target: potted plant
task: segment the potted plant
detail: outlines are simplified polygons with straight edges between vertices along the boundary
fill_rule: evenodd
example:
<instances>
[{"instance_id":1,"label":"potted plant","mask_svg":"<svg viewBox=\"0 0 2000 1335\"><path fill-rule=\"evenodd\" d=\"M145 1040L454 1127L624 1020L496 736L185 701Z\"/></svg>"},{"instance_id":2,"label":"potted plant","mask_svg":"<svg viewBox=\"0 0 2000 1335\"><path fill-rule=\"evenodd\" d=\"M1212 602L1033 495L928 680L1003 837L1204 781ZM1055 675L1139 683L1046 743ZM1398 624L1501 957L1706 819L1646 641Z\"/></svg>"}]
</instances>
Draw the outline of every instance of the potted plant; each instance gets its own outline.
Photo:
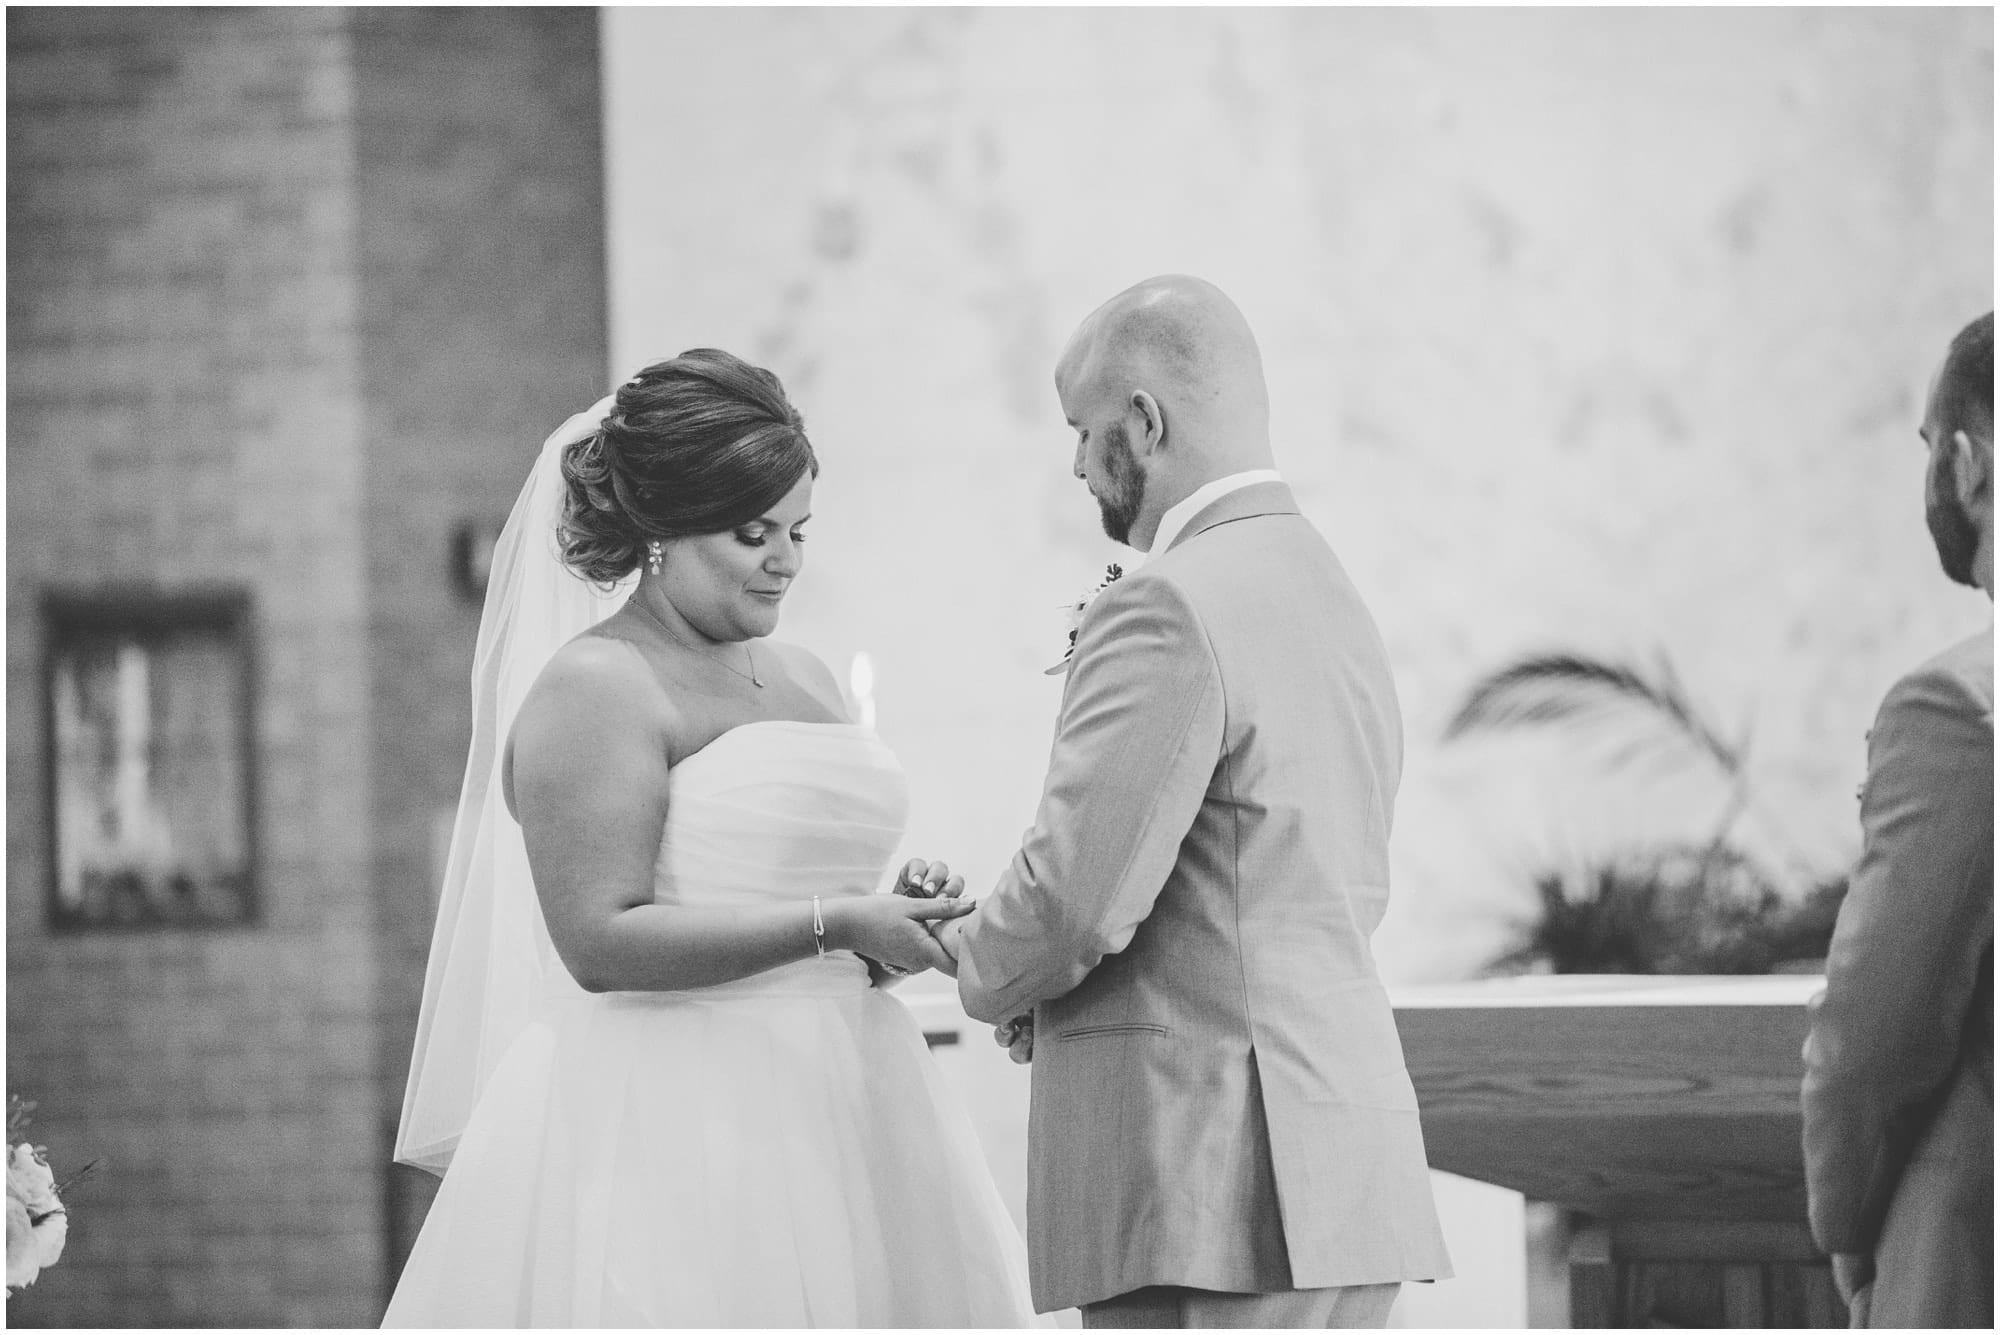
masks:
<instances>
[{"instance_id":1,"label":"potted plant","mask_svg":"<svg viewBox=\"0 0 2000 1335\"><path fill-rule=\"evenodd\" d=\"M1616 775L1644 759L1705 770L1726 790L1713 829L1704 841L1666 840L1598 857L1579 868L1546 867L1532 876L1536 907L1516 942L1489 965L1492 972L1621 973L1755 973L1809 969L1824 959L1846 883L1846 874L1815 876L1805 888L1787 890L1732 840L1751 801L1748 727L1733 739L1695 706L1664 655L1653 672L1573 653L1524 656L1476 681L1445 728L1445 740L1523 728L1557 728L1588 732L1619 743L1602 762Z\"/></svg>"}]
</instances>

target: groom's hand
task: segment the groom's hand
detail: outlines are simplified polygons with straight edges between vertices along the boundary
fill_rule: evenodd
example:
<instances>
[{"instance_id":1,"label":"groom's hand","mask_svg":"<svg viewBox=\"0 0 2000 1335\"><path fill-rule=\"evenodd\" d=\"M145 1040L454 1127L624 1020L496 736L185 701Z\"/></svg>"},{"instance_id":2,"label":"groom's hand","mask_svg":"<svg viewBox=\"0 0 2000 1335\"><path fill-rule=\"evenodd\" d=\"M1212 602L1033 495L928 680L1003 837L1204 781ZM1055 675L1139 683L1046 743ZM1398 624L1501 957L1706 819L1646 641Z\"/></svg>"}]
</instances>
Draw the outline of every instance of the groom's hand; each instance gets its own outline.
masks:
<instances>
[{"instance_id":1,"label":"groom's hand","mask_svg":"<svg viewBox=\"0 0 2000 1335\"><path fill-rule=\"evenodd\" d=\"M961 947L961 924L957 917L933 922L930 926L931 933L950 962L949 967L942 964L935 966L949 977L956 978Z\"/></svg>"},{"instance_id":2,"label":"groom's hand","mask_svg":"<svg viewBox=\"0 0 2000 1335\"><path fill-rule=\"evenodd\" d=\"M1009 1058L1017 1064L1031 1064L1034 1041L1034 1019L1031 1013L1014 1018L995 1028L994 1034L997 1043L1008 1049Z\"/></svg>"}]
</instances>

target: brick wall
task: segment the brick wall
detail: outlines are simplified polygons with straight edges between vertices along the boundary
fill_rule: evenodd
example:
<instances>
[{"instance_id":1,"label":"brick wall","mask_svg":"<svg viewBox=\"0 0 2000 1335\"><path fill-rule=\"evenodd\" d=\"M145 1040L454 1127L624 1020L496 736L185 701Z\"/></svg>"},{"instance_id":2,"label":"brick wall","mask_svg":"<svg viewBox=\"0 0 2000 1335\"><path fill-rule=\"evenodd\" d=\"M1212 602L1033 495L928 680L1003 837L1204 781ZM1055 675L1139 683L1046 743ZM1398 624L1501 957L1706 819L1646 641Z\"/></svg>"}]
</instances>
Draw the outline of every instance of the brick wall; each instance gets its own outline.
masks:
<instances>
[{"instance_id":1,"label":"brick wall","mask_svg":"<svg viewBox=\"0 0 2000 1335\"><path fill-rule=\"evenodd\" d=\"M61 1167L104 1155L112 1167L76 1196L67 1256L7 1312L14 1324L346 1324L367 1320L382 1252L373 1088L375 968L368 886L364 563L353 537L361 503L347 32L333 13L13 9L8 13L8 769L8 1089L40 1101L38 1133ZM259 768L264 926L224 932L51 936L43 929L44 846L36 592L128 581L167 588L217 579L251 589L260 669Z\"/></svg>"},{"instance_id":2,"label":"brick wall","mask_svg":"<svg viewBox=\"0 0 2000 1335\"><path fill-rule=\"evenodd\" d=\"M450 600L444 545L455 518L503 516L534 442L571 403L599 391L604 358L592 12L15 9L8 12L8 1089L40 1101L36 1133L61 1168L103 1155L111 1166L75 1195L68 1253L7 1311L12 1325L357 1325L377 1321L396 1252L385 1129L399 1102L430 909L429 822L463 766L467 668L476 609ZM39 593L135 584L164 590L219 582L245 585L254 599L263 924L228 931L51 935L46 929Z\"/></svg>"}]
</instances>

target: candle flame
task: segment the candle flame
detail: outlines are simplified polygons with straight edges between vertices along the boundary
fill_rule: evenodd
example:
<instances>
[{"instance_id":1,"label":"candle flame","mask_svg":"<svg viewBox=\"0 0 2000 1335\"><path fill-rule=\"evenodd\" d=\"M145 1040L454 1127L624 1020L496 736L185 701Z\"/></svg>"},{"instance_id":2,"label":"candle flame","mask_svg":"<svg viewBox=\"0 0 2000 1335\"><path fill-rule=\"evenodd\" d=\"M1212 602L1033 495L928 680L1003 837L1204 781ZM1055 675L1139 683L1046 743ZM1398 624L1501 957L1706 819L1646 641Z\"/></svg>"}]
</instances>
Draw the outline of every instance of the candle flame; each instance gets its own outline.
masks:
<instances>
[{"instance_id":1,"label":"candle flame","mask_svg":"<svg viewBox=\"0 0 2000 1335\"><path fill-rule=\"evenodd\" d=\"M864 651L854 653L850 666L849 679L850 692L856 705L857 721L862 725L871 728L875 726L876 714L874 695L875 673L871 655Z\"/></svg>"}]
</instances>

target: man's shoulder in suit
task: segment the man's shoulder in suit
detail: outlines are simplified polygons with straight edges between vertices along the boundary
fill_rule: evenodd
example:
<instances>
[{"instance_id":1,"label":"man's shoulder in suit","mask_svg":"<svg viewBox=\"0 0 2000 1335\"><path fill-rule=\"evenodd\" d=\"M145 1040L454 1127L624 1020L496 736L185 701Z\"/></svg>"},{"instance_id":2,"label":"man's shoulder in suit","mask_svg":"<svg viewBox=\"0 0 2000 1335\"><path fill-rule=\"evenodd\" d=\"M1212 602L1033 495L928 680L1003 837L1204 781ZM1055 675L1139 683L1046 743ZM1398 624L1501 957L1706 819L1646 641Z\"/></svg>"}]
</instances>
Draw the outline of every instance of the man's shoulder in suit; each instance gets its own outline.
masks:
<instances>
[{"instance_id":1,"label":"man's shoulder in suit","mask_svg":"<svg viewBox=\"0 0 2000 1335\"><path fill-rule=\"evenodd\" d=\"M1991 631L1976 634L1936 654L1900 678L1884 699L1882 712L1886 715L1902 707L1931 707L1972 719L1983 719L1987 732L1991 732L1994 697L1994 649Z\"/></svg>"},{"instance_id":2,"label":"man's shoulder in suit","mask_svg":"<svg viewBox=\"0 0 2000 1335\"><path fill-rule=\"evenodd\" d=\"M1338 564L1330 545L1312 522L1295 509L1283 508L1228 515L1185 534L1168 550L1151 556L1135 573L1180 581L1200 581L1202 572L1226 571L1248 560L1323 560ZM1212 508L1220 512L1231 497Z\"/></svg>"}]
</instances>

